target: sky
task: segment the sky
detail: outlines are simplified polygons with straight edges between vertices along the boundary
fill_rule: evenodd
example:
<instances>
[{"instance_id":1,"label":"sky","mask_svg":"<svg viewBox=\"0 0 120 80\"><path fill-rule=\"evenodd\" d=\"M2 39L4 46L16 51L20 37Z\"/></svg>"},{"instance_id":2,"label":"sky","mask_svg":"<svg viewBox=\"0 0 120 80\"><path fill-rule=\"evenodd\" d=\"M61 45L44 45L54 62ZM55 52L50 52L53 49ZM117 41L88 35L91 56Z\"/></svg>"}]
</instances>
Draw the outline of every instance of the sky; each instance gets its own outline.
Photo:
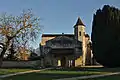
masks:
<instances>
[{"instance_id":1,"label":"sky","mask_svg":"<svg viewBox=\"0 0 120 80\"><path fill-rule=\"evenodd\" d=\"M87 32L90 36L91 35L92 27L92 23L93 15L96 11L98 9L103 7L103 5L107 4L115 7L120 8L120 0L0 0L0 14L4 12L8 12L6 13L14 15L19 15L23 10L32 9L33 13L41 19L40 21L41 29L41 33L38 38L36 42L37 43L33 43L35 48L37 48L40 42L41 38L41 34L44 33L73 33L73 27L76 22L78 17L80 17L83 22L86 26L86 34Z\"/></svg>"}]
</instances>

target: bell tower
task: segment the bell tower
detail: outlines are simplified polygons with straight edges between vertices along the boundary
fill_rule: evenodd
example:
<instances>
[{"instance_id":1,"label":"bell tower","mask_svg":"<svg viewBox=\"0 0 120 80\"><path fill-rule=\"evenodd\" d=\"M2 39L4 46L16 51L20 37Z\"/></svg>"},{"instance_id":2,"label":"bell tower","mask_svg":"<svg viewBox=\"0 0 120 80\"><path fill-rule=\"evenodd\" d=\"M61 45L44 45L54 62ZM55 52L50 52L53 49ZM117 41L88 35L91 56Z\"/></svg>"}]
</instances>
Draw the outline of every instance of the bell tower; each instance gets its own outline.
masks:
<instances>
[{"instance_id":1,"label":"bell tower","mask_svg":"<svg viewBox=\"0 0 120 80\"><path fill-rule=\"evenodd\" d=\"M75 39L81 42L83 42L83 38L85 34L85 26L81 20L79 16L78 19L74 27L74 31Z\"/></svg>"},{"instance_id":2,"label":"bell tower","mask_svg":"<svg viewBox=\"0 0 120 80\"><path fill-rule=\"evenodd\" d=\"M81 47L82 45L82 55L79 55L79 58L78 57L76 61L75 59L77 65L79 62L83 62L80 64L84 66L85 64L85 57L86 53L85 40L85 26L81 20L79 16L78 19L74 27L74 37L76 41L76 45L77 44L79 44L77 42L81 42L82 43ZM77 55L81 53L80 51L78 54L75 55ZM82 58L81 60L80 58L81 56Z\"/></svg>"}]
</instances>

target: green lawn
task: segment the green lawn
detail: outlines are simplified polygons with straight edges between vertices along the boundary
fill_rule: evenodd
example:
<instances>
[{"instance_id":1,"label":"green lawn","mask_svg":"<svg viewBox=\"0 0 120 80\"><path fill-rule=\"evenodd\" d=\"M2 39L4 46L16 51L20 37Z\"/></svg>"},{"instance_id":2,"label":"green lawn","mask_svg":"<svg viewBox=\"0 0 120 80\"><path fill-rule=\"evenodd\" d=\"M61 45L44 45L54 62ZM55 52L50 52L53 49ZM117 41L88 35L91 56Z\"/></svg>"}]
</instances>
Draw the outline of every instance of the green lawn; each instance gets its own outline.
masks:
<instances>
[{"instance_id":1,"label":"green lawn","mask_svg":"<svg viewBox=\"0 0 120 80\"><path fill-rule=\"evenodd\" d=\"M33 69L20 69L12 68L10 69L0 69L0 75L9 74L19 72L28 71Z\"/></svg>"},{"instance_id":2,"label":"green lawn","mask_svg":"<svg viewBox=\"0 0 120 80\"><path fill-rule=\"evenodd\" d=\"M25 79L34 80L49 80L63 78L77 77L81 76L99 74L105 74L109 72L92 71L79 71L71 70L73 71L60 69L58 70L47 70L38 72L34 73L36 72L32 73L29 73L27 74L14 76L2 79L0 80L27 80Z\"/></svg>"},{"instance_id":3,"label":"green lawn","mask_svg":"<svg viewBox=\"0 0 120 80\"><path fill-rule=\"evenodd\" d=\"M88 79L81 79L84 80L120 80L120 75L112 75L114 76L110 76L98 78ZM80 78L79 80L81 80Z\"/></svg>"},{"instance_id":4,"label":"green lawn","mask_svg":"<svg viewBox=\"0 0 120 80\"><path fill-rule=\"evenodd\" d=\"M49 80L63 78L77 77L84 76L92 75L96 74L94 75L99 74L104 74L113 72L117 72L120 71L120 68L67 68L65 69L56 69L46 70L38 72L31 73L20 75L9 77L1 79L0 80L27 80L25 79L32 80ZM108 77L103 77L105 78L101 78L89 79L85 79L88 80L104 80L102 79L106 78L105 80L109 80L109 76L108 79L107 78ZM117 76L113 77L115 76L110 76L112 79L112 80L116 80L112 78L114 78L117 77L115 78L119 77L120 80L120 78L118 74ZM17 71L16 69L15 72Z\"/></svg>"},{"instance_id":5,"label":"green lawn","mask_svg":"<svg viewBox=\"0 0 120 80\"><path fill-rule=\"evenodd\" d=\"M120 68L102 68L104 67L100 68L95 68L89 67L91 68L87 67L87 68L82 67L80 68L71 68L57 69L52 69L52 71L81 71L94 72L104 72L102 73L107 72L109 73L110 72L120 72ZM50 71L50 70L49 69L49 71Z\"/></svg>"}]
</instances>

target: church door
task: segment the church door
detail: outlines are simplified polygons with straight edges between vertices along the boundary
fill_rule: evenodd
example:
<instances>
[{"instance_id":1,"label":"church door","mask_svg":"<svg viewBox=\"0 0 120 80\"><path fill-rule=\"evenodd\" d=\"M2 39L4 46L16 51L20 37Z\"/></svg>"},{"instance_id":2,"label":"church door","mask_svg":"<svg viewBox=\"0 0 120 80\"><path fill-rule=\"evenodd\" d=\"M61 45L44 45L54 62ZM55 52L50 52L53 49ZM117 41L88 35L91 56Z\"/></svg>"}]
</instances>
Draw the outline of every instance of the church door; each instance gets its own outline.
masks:
<instances>
[{"instance_id":1,"label":"church door","mask_svg":"<svg viewBox=\"0 0 120 80\"><path fill-rule=\"evenodd\" d=\"M64 67L65 67L66 63L66 61L65 57L62 57L61 60L61 66Z\"/></svg>"}]
</instances>

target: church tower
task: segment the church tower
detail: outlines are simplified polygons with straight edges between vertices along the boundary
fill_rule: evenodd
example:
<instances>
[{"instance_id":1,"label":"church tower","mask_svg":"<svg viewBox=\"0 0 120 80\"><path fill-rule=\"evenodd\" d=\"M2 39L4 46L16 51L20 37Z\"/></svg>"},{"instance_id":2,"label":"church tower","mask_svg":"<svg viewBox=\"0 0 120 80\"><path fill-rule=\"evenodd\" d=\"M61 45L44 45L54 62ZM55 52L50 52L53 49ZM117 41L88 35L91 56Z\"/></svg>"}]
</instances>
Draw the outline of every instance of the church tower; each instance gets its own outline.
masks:
<instances>
[{"instance_id":1,"label":"church tower","mask_svg":"<svg viewBox=\"0 0 120 80\"><path fill-rule=\"evenodd\" d=\"M74 27L74 31L75 39L81 42L83 42L83 38L85 34L85 26L81 20L79 16L77 22Z\"/></svg>"},{"instance_id":2,"label":"church tower","mask_svg":"<svg viewBox=\"0 0 120 80\"><path fill-rule=\"evenodd\" d=\"M85 26L81 20L79 16L78 19L74 27L74 36L76 40L77 43L78 41L82 42L82 64L84 67L85 63L85 59L86 53L85 40ZM81 62L80 58L79 58L75 61L80 62Z\"/></svg>"}]
</instances>

